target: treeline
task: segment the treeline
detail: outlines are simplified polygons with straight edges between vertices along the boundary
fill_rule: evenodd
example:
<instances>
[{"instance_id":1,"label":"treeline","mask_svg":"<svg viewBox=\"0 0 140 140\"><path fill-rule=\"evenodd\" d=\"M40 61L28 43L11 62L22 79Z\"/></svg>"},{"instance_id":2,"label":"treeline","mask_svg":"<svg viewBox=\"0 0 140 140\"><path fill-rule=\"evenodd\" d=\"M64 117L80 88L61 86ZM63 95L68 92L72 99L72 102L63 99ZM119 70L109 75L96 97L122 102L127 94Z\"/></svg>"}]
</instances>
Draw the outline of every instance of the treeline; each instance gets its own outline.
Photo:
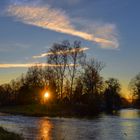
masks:
<instances>
[{"instance_id":1,"label":"treeline","mask_svg":"<svg viewBox=\"0 0 140 140\"><path fill-rule=\"evenodd\" d=\"M16 80L12 80L9 84L5 84L0 86L0 105L19 105L36 104L40 104L44 103L44 94L46 90L50 93L50 97L46 104L61 104L64 106L79 106L83 109L84 108L90 112L96 112L104 110L109 111L116 110L120 109L122 105L122 101L127 101L120 96L121 86L118 80L114 78L109 78L111 79L106 80L101 76L101 72L104 67L104 63L101 62L93 58L87 60L86 55L83 48L81 48L81 44L78 40L71 44L69 41L64 41L61 43L56 43L51 47L46 55L47 62L48 66L44 66L40 67L41 66L30 67L26 73Z\"/></svg>"}]
</instances>

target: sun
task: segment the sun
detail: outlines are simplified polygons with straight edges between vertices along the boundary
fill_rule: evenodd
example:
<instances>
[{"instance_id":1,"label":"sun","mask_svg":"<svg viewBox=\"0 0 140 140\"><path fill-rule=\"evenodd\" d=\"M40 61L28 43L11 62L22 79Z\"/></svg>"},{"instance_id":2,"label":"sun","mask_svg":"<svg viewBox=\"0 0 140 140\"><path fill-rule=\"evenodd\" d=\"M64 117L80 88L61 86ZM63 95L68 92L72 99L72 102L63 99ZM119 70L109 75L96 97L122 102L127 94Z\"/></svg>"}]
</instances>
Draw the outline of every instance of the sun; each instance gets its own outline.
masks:
<instances>
[{"instance_id":1,"label":"sun","mask_svg":"<svg viewBox=\"0 0 140 140\"><path fill-rule=\"evenodd\" d=\"M47 91L44 95L44 96L47 100L50 96L48 92Z\"/></svg>"}]
</instances>

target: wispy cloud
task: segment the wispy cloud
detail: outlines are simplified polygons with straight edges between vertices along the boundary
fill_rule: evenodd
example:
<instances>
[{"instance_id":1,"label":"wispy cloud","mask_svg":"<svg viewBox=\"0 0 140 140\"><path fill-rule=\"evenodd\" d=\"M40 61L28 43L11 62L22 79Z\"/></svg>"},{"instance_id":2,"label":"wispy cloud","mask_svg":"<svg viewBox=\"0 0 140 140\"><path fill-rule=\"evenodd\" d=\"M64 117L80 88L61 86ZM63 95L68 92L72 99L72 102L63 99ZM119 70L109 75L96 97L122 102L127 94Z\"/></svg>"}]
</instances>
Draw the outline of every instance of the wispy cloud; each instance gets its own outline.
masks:
<instances>
[{"instance_id":1,"label":"wispy cloud","mask_svg":"<svg viewBox=\"0 0 140 140\"><path fill-rule=\"evenodd\" d=\"M54 53L58 55L64 53L62 54L67 54L75 52L79 52L84 51L90 49L86 47L82 48L75 48L70 50L60 51ZM52 52L46 52L48 53L43 53L39 55L35 56L32 57L34 58L41 58L51 55L55 54Z\"/></svg>"},{"instance_id":2,"label":"wispy cloud","mask_svg":"<svg viewBox=\"0 0 140 140\"><path fill-rule=\"evenodd\" d=\"M34 63L29 63L25 64L0 64L0 68L26 68L35 66L42 67L60 67L64 65L57 65L53 64L41 63L36 64ZM72 68L73 64L69 64L66 66L71 66Z\"/></svg>"},{"instance_id":3,"label":"wispy cloud","mask_svg":"<svg viewBox=\"0 0 140 140\"><path fill-rule=\"evenodd\" d=\"M54 9L49 6L50 5L41 6L33 5L35 6L29 5L11 5L7 8L6 13L7 11L8 15L16 17L16 20L18 20L26 24L28 24L36 26L43 28L52 30L58 32L75 36L79 37L83 39L97 43L103 48L118 48L118 41L116 37L115 35L114 37L114 30L110 30L110 32L103 32L101 31L105 29L100 28L100 35L95 34L97 33L92 33L81 30L76 29L76 28L72 22L72 21L68 15L63 11L59 9ZM106 30L109 29L111 24L107 25L106 23ZM104 38L99 36L105 36ZM112 38L113 36L113 40ZM87 26L88 28L88 25Z\"/></svg>"}]
</instances>

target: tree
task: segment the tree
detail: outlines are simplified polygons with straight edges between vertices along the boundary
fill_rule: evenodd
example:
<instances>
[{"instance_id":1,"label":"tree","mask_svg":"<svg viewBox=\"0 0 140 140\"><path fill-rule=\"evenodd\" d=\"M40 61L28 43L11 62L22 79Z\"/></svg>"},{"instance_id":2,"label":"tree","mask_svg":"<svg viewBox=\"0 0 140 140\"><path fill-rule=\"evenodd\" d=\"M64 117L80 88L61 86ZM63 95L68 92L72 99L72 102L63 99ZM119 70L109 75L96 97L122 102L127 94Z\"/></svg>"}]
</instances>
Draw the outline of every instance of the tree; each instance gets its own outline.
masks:
<instances>
[{"instance_id":1,"label":"tree","mask_svg":"<svg viewBox=\"0 0 140 140\"><path fill-rule=\"evenodd\" d=\"M101 98L100 94L102 90L103 82L101 75L100 77L100 72L104 66L102 62L99 62L94 59L91 59L85 63L83 67L84 70L83 75L83 84L84 90L83 88L84 93L83 97L85 98L84 100L86 104L88 104L90 108L94 111L98 111L100 109L101 103Z\"/></svg>"},{"instance_id":2,"label":"tree","mask_svg":"<svg viewBox=\"0 0 140 140\"><path fill-rule=\"evenodd\" d=\"M26 75L25 80L26 84L27 84L32 87L37 88L37 87L40 88L44 87L44 83L43 79L44 79L43 71L42 67L34 66L32 67L30 67L27 72Z\"/></svg>"},{"instance_id":3,"label":"tree","mask_svg":"<svg viewBox=\"0 0 140 140\"><path fill-rule=\"evenodd\" d=\"M13 100L12 91L10 84L3 84L2 86L1 84L0 91L1 104L4 105L8 105L12 104L12 100L13 102L12 98Z\"/></svg>"},{"instance_id":4,"label":"tree","mask_svg":"<svg viewBox=\"0 0 140 140\"><path fill-rule=\"evenodd\" d=\"M50 67L45 67L43 73L44 76L45 90L48 90L50 92L51 96L51 101L56 102L58 98L59 95L58 90L58 86L57 88L58 84L56 83L57 81L57 76L54 70L55 69L53 69Z\"/></svg>"},{"instance_id":5,"label":"tree","mask_svg":"<svg viewBox=\"0 0 140 140\"><path fill-rule=\"evenodd\" d=\"M139 105L140 105L140 73L138 74L130 81L129 86L132 92L132 95L135 100L136 98L136 104Z\"/></svg>"},{"instance_id":6,"label":"tree","mask_svg":"<svg viewBox=\"0 0 140 140\"><path fill-rule=\"evenodd\" d=\"M80 76L76 78L75 87L74 92L72 98L73 96L73 101L76 103L82 103L83 87L83 85L82 76Z\"/></svg>"},{"instance_id":7,"label":"tree","mask_svg":"<svg viewBox=\"0 0 140 140\"><path fill-rule=\"evenodd\" d=\"M64 80L66 72L66 68L68 64L68 55L67 51L69 50L69 43L65 41L60 44L56 43L55 43L49 51L49 55L50 54L47 59L48 63L53 65L55 66L50 68L54 71L54 73L56 76L56 82L57 86L58 90L57 88L59 95L59 99L62 99L63 97L63 90Z\"/></svg>"},{"instance_id":8,"label":"tree","mask_svg":"<svg viewBox=\"0 0 140 140\"><path fill-rule=\"evenodd\" d=\"M87 61L84 65L83 80L85 88L85 93L93 95L96 93L99 93L101 89L102 85L102 77L100 76L100 72L104 66L102 62L99 62L94 59L89 59L91 60Z\"/></svg>"},{"instance_id":9,"label":"tree","mask_svg":"<svg viewBox=\"0 0 140 140\"><path fill-rule=\"evenodd\" d=\"M13 104L17 104L18 100L17 98L19 93L19 89L20 89L22 83L21 82L19 79L15 79L17 80L13 80L10 82L12 94L13 99L12 97L13 101Z\"/></svg>"},{"instance_id":10,"label":"tree","mask_svg":"<svg viewBox=\"0 0 140 140\"><path fill-rule=\"evenodd\" d=\"M69 97L67 96L69 99L72 99L72 96L75 83L74 82L76 78L78 68L79 68L81 62L84 55L83 56L83 51L81 48L81 43L78 41L74 41L74 43L72 44L68 41L64 41L61 43L55 43L49 51L48 55L47 56L47 60L49 64L53 64L54 66L50 68L56 76L54 77L56 78L57 90L59 94L59 98L61 99L63 98L63 94L65 94L66 92L64 93L64 87L65 81L69 81L70 86Z\"/></svg>"},{"instance_id":11,"label":"tree","mask_svg":"<svg viewBox=\"0 0 140 140\"><path fill-rule=\"evenodd\" d=\"M42 89L43 91L45 84L44 86L44 82L43 69L41 67L33 66L35 67L30 67L27 72L26 75L22 75L20 79L19 80L20 88L19 86L17 98L18 102L18 104L25 104L36 103L40 103L42 99L41 92L42 94Z\"/></svg>"},{"instance_id":12,"label":"tree","mask_svg":"<svg viewBox=\"0 0 140 140\"><path fill-rule=\"evenodd\" d=\"M105 106L107 111L112 112L113 110L117 110L119 109L121 105L121 101L120 92L121 88L120 84L118 80L114 78L110 78L105 82L106 84L106 86L104 94L105 100Z\"/></svg>"},{"instance_id":13,"label":"tree","mask_svg":"<svg viewBox=\"0 0 140 140\"><path fill-rule=\"evenodd\" d=\"M71 45L69 46L71 46L69 50L69 59L70 59L69 61L71 62L68 62L74 65L72 66L67 67L69 68L70 85L70 101L72 98L73 94L74 82L76 78L75 78L77 74L77 70L80 66L80 64L82 60L82 58L86 57L85 56L81 48L81 43L80 41L76 41Z\"/></svg>"}]
</instances>

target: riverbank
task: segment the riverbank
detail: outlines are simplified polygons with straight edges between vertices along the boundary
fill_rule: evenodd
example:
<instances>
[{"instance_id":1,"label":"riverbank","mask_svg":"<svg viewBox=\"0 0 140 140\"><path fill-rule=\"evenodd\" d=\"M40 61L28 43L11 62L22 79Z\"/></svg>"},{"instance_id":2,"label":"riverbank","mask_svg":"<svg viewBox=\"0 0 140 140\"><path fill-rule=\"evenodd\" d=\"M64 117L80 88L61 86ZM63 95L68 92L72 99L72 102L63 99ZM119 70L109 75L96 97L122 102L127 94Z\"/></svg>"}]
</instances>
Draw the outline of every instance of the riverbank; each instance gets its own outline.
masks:
<instances>
[{"instance_id":1,"label":"riverbank","mask_svg":"<svg viewBox=\"0 0 140 140\"><path fill-rule=\"evenodd\" d=\"M17 115L31 116L40 117L46 116L53 117L81 117L79 118L84 117L93 117L98 115L99 113L99 112L92 110L91 110L86 106L72 106L56 105L40 105L35 104L31 105L9 106L0 107L0 112L5 113L7 113Z\"/></svg>"},{"instance_id":2,"label":"riverbank","mask_svg":"<svg viewBox=\"0 0 140 140\"><path fill-rule=\"evenodd\" d=\"M1 127L0 128L0 140L23 140L23 138L19 135L12 132L9 132Z\"/></svg>"}]
</instances>

